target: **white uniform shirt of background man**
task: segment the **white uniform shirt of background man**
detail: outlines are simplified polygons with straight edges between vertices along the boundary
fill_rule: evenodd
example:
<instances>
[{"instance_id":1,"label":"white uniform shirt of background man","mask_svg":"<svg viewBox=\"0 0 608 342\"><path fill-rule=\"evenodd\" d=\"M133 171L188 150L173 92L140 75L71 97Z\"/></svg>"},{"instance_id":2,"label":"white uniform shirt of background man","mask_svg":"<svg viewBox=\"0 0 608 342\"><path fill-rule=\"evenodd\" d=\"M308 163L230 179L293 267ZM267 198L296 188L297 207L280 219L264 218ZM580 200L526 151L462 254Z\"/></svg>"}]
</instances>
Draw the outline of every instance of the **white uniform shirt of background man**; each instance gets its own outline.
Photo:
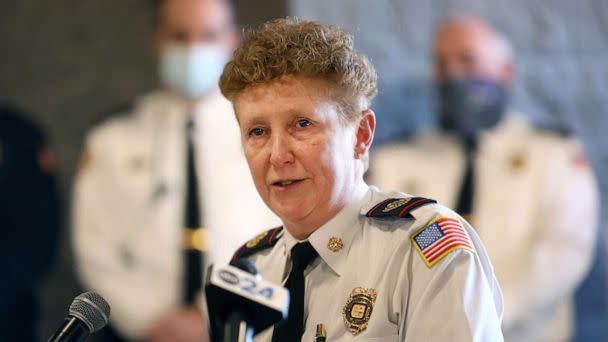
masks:
<instances>
[{"instance_id":1,"label":"white uniform shirt of background man","mask_svg":"<svg viewBox=\"0 0 608 342\"><path fill-rule=\"evenodd\" d=\"M76 179L74 198L74 242L79 274L87 287L98 291L112 304L112 323L128 337L139 337L153 320L165 311L179 304L182 279L183 223L185 188L186 141L184 132L187 118L185 105L169 93L161 91L144 96L137 104L135 111L129 116L113 119L92 131L87 140L91 161ZM200 210L207 233L207 262L227 263L233 251L248 238L263 227L278 225L278 220L264 204L255 190L240 144L240 133L230 104L216 91L210 95L196 107L194 140L196 147L196 164L201 197Z\"/></svg>"},{"instance_id":2,"label":"white uniform shirt of background man","mask_svg":"<svg viewBox=\"0 0 608 342\"><path fill-rule=\"evenodd\" d=\"M560 137L555 134L534 129L521 115L511 114L497 127L483 134L474 160L475 186L471 224L476 228L489 253L503 292L505 303L503 329L506 341L565 341L572 332L572 313L571 296L586 274L592 260L595 233L598 225L598 193L592 170L586 159L580 143L573 137ZM464 147L453 137L431 132L409 141L382 147L372 156L371 183L380 187L394 188L420 196L429 196L450 207L456 207L466 165Z\"/></svg>"}]
</instances>

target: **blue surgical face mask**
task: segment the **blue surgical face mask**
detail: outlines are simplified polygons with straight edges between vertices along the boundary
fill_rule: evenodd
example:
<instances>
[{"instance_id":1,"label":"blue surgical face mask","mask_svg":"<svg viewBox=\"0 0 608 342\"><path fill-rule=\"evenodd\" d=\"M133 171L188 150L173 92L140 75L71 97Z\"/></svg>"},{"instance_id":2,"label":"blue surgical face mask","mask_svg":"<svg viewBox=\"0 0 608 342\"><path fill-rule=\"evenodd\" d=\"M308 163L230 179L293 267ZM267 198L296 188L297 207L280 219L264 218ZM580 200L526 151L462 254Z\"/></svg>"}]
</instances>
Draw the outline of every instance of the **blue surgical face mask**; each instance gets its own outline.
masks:
<instances>
[{"instance_id":1,"label":"blue surgical face mask","mask_svg":"<svg viewBox=\"0 0 608 342\"><path fill-rule=\"evenodd\" d=\"M493 81L481 79L449 79L438 84L439 115L441 127L446 130L454 132L460 136L468 142L475 142L481 131L493 128L498 124L505 114L508 103L508 90L501 84Z\"/></svg>"},{"instance_id":2,"label":"blue surgical face mask","mask_svg":"<svg viewBox=\"0 0 608 342\"><path fill-rule=\"evenodd\" d=\"M228 59L228 55L220 46L208 44L198 44L190 46L186 45L173 43L164 48L161 53L159 67L160 77L162 82L171 88L192 99L196 99L208 93L212 88L216 87L224 67Z\"/></svg>"}]
</instances>

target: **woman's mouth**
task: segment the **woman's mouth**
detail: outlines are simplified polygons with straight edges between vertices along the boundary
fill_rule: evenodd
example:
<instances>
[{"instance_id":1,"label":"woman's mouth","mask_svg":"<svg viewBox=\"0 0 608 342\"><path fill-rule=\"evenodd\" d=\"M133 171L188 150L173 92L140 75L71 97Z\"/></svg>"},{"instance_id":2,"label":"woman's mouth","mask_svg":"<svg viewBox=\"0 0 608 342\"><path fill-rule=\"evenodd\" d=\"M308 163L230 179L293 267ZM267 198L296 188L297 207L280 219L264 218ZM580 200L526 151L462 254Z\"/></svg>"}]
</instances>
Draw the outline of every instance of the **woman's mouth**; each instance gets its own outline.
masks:
<instances>
[{"instance_id":1,"label":"woman's mouth","mask_svg":"<svg viewBox=\"0 0 608 342\"><path fill-rule=\"evenodd\" d=\"M283 180L277 181L272 183L272 188L277 190L282 191L288 190L294 188L301 183L304 179L289 179L287 180Z\"/></svg>"}]
</instances>

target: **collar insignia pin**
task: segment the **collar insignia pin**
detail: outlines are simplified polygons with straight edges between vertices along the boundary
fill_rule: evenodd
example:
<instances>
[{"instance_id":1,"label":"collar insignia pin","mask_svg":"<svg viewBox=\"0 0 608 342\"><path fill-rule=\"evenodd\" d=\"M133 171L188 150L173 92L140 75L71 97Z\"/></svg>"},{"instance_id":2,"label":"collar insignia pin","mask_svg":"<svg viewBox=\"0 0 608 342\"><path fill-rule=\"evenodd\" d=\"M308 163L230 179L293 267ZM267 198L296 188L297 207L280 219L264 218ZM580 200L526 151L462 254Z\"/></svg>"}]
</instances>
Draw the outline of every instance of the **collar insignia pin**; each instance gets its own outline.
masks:
<instances>
[{"instance_id":1,"label":"collar insignia pin","mask_svg":"<svg viewBox=\"0 0 608 342\"><path fill-rule=\"evenodd\" d=\"M140 172L146 169L146 161L144 157L140 156L133 156L129 161L129 166L132 171L136 172Z\"/></svg>"},{"instance_id":2,"label":"collar insignia pin","mask_svg":"<svg viewBox=\"0 0 608 342\"><path fill-rule=\"evenodd\" d=\"M340 251L343 247L343 243L341 239L337 237L333 237L333 235L329 240L327 245L328 249L332 251L332 252L336 252Z\"/></svg>"},{"instance_id":3,"label":"collar insignia pin","mask_svg":"<svg viewBox=\"0 0 608 342\"><path fill-rule=\"evenodd\" d=\"M520 170L524 167L526 163L524 155L522 153L515 155L511 160L511 165L514 170Z\"/></svg>"}]
</instances>

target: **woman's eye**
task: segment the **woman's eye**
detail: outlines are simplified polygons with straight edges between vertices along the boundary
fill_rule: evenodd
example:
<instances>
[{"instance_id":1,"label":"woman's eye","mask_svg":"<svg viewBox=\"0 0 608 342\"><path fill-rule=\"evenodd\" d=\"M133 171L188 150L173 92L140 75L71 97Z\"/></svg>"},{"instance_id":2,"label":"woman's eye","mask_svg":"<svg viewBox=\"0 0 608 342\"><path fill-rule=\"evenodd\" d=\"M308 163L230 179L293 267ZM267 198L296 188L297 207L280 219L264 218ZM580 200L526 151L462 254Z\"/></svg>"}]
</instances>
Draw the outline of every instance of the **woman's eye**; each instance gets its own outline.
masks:
<instances>
[{"instance_id":1,"label":"woman's eye","mask_svg":"<svg viewBox=\"0 0 608 342\"><path fill-rule=\"evenodd\" d=\"M312 122L306 119L301 119L297 121L297 125L301 128L307 127L313 124L312 123Z\"/></svg>"},{"instance_id":2,"label":"woman's eye","mask_svg":"<svg viewBox=\"0 0 608 342\"><path fill-rule=\"evenodd\" d=\"M248 135L251 136L260 136L264 134L264 129L260 128L254 128L250 130Z\"/></svg>"}]
</instances>

